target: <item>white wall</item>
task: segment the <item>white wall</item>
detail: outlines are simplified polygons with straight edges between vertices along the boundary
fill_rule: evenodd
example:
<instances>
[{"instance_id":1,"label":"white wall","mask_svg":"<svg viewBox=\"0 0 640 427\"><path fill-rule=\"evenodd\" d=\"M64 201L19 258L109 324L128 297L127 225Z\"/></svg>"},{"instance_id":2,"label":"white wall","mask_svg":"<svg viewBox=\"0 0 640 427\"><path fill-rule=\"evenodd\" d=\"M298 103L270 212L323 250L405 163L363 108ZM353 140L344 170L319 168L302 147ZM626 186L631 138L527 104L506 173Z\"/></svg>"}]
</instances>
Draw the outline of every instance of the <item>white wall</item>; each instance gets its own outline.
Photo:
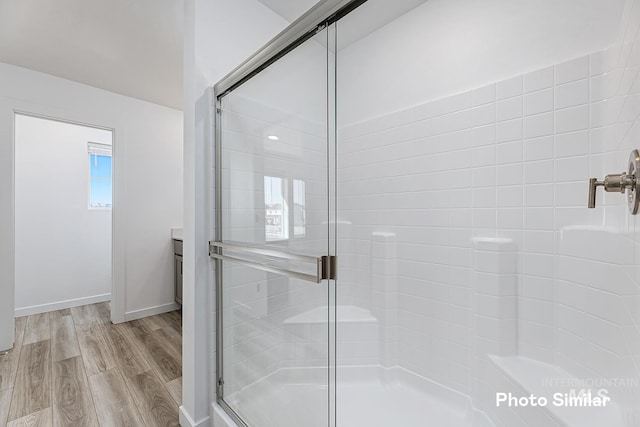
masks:
<instances>
[{"instance_id":1,"label":"white wall","mask_svg":"<svg viewBox=\"0 0 640 427\"><path fill-rule=\"evenodd\" d=\"M7 64L0 64L0 142L3 152L0 162L0 168L3 172L0 219L3 229L0 247L3 255L2 284L0 301L13 300L13 255L14 250L13 221L14 200L12 187L5 182L13 182L13 111L16 110L114 129L114 156L113 269L114 286L112 294L113 320L118 322L177 307L173 304L173 252L169 229L182 225L182 112ZM9 311L15 311L12 303Z\"/></svg>"},{"instance_id":2,"label":"white wall","mask_svg":"<svg viewBox=\"0 0 640 427\"><path fill-rule=\"evenodd\" d=\"M341 116L344 125L464 91L550 65L609 46L617 37L624 0L488 0L482 1L456 0L430 0L375 32L347 47L341 52L339 73L350 83L341 85L339 89L344 103ZM357 33L359 14L363 9L376 7L376 2L371 2L338 23L338 34Z\"/></svg>"},{"instance_id":3,"label":"white wall","mask_svg":"<svg viewBox=\"0 0 640 427\"><path fill-rule=\"evenodd\" d=\"M111 292L111 225L112 217L110 209L89 209L88 191L89 167L88 142L112 145L112 131L93 128L16 114L15 133L15 204L16 262L15 285L16 315L24 315L102 300L109 300Z\"/></svg>"}]
</instances>

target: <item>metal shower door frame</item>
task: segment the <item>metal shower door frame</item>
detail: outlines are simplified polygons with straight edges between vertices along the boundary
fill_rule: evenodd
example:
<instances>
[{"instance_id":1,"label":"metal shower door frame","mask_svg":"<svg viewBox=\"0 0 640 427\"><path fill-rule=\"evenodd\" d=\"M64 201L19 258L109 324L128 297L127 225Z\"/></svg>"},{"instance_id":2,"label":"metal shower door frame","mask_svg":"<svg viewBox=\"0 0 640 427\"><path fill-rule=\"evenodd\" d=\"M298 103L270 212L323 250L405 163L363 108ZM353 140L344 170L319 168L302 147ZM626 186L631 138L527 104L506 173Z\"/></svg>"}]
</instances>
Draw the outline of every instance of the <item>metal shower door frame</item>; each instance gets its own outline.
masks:
<instances>
[{"instance_id":1,"label":"metal shower door frame","mask_svg":"<svg viewBox=\"0 0 640 427\"><path fill-rule=\"evenodd\" d=\"M221 101L224 96L252 78L300 45L366 2L368 0L321 0L313 7L245 61L214 85L213 89L215 109L214 114L215 200L215 242L210 242L209 250L211 258L215 259L216 303L216 401L231 418L241 427L249 427L224 399L224 384L222 375L224 366L223 353L223 272L222 267L223 259L233 259L223 254L224 247L230 248L229 244L223 243L222 222L222 133L221 129L222 119ZM330 284L330 293L335 297L335 280L336 265L334 256L328 254L315 260L318 264L316 281L328 279ZM336 206L333 200L328 207L334 225L329 224L328 242L333 242L335 248L336 231L335 218ZM328 100L335 101L336 81L334 76L328 75ZM330 415L329 425L335 423L335 394L327 396L334 404L329 401ZM328 193L329 200L336 195L335 180L333 189L329 184ZM241 247L235 246L238 250L249 253L256 253L254 248ZM271 253L274 257L284 258L295 255L283 253ZM328 135L328 145L335 144L335 131L333 135ZM329 113L328 126L335 123L335 107L332 118ZM296 272L278 271L278 273L296 277ZM328 156L335 156L335 147L328 149ZM335 350L329 357L329 361L335 363ZM330 367L328 375L335 377L335 365L332 371ZM333 173L335 178L335 167L329 166L329 174ZM334 50L336 45L335 31L332 39ZM304 280L315 281L310 276ZM329 332L329 342L333 337Z\"/></svg>"}]
</instances>

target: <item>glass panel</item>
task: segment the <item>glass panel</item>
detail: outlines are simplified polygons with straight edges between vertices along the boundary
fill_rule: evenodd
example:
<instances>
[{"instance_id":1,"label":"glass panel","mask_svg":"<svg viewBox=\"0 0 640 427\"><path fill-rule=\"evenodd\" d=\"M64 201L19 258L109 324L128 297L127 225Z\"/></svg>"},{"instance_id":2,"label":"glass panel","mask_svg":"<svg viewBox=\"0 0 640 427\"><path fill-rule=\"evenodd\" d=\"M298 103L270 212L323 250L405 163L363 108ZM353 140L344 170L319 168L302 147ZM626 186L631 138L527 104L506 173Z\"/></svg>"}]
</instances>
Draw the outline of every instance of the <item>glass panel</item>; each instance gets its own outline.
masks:
<instances>
[{"instance_id":1,"label":"glass panel","mask_svg":"<svg viewBox=\"0 0 640 427\"><path fill-rule=\"evenodd\" d=\"M340 427L435 426L465 427L590 426L640 426L640 288L637 217L630 216L624 195L598 191L596 209L587 209L587 179L626 170L630 151L638 146L638 103L634 101L640 84L635 59L640 57L639 14L622 13L638 7L638 1L590 1L558 9L557 3L494 1L431 1L367 2L338 23L338 239L337 356L338 360L337 423Z\"/></svg>"},{"instance_id":2,"label":"glass panel","mask_svg":"<svg viewBox=\"0 0 640 427\"><path fill-rule=\"evenodd\" d=\"M328 255L328 241L327 68L326 31L322 31L250 80L222 98L222 236L225 243L316 257ZM317 284L287 275L267 272L237 262L223 261L223 354L224 400L248 424L255 427L288 426L326 427L328 423L328 287L326 283ZM225 255L280 269L317 274L317 264L247 253L236 248L223 250Z\"/></svg>"}]
</instances>

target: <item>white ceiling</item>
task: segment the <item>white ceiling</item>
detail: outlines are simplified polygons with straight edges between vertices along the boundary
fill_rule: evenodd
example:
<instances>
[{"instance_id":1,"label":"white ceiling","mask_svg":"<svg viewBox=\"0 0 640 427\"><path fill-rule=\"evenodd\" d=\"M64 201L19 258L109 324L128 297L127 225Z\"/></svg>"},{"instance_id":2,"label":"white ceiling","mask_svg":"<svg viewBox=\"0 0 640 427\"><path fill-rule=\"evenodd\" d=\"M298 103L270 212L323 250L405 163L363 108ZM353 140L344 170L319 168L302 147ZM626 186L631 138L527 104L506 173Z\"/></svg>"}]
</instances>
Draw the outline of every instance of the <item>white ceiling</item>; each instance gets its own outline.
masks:
<instances>
[{"instance_id":1,"label":"white ceiling","mask_svg":"<svg viewBox=\"0 0 640 427\"><path fill-rule=\"evenodd\" d=\"M114 92L182 110L183 3L179 0L0 0L0 61L32 69Z\"/></svg>"},{"instance_id":2,"label":"white ceiling","mask_svg":"<svg viewBox=\"0 0 640 427\"><path fill-rule=\"evenodd\" d=\"M428 0L369 0L340 25L338 48L343 49L398 18ZM318 2L317 0L257 0L291 23Z\"/></svg>"},{"instance_id":3,"label":"white ceiling","mask_svg":"<svg viewBox=\"0 0 640 427\"><path fill-rule=\"evenodd\" d=\"M107 90L173 108L182 109L183 14L182 0L0 0L0 61L39 71ZM421 0L369 0L356 17L341 29L340 48L344 47L376 30L425 1ZM313 6L318 0L257 0L291 23Z\"/></svg>"},{"instance_id":4,"label":"white ceiling","mask_svg":"<svg viewBox=\"0 0 640 427\"><path fill-rule=\"evenodd\" d=\"M317 3L317 0L257 0L285 19L289 22L292 22Z\"/></svg>"}]
</instances>

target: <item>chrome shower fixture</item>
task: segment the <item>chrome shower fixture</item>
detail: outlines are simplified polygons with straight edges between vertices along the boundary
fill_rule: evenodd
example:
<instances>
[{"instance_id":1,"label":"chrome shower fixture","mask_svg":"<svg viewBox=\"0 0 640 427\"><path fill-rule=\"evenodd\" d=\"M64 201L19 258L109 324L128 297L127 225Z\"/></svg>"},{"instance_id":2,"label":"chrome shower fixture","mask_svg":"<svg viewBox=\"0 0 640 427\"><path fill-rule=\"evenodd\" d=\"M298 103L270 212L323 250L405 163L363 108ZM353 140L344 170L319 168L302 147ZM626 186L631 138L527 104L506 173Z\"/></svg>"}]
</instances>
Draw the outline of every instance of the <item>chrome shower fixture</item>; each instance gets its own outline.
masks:
<instances>
[{"instance_id":1,"label":"chrome shower fixture","mask_svg":"<svg viewBox=\"0 0 640 427\"><path fill-rule=\"evenodd\" d=\"M628 165L628 170L619 174L614 174L606 175L603 181L598 181L596 177L589 180L589 193L588 208L595 208L596 204L596 190L598 186L603 186L605 191L610 192L626 193L629 210L632 215L637 215L640 203L640 199L638 195L640 190L640 177L637 178L638 171L640 170L640 152L637 150L633 150L630 155Z\"/></svg>"}]
</instances>

